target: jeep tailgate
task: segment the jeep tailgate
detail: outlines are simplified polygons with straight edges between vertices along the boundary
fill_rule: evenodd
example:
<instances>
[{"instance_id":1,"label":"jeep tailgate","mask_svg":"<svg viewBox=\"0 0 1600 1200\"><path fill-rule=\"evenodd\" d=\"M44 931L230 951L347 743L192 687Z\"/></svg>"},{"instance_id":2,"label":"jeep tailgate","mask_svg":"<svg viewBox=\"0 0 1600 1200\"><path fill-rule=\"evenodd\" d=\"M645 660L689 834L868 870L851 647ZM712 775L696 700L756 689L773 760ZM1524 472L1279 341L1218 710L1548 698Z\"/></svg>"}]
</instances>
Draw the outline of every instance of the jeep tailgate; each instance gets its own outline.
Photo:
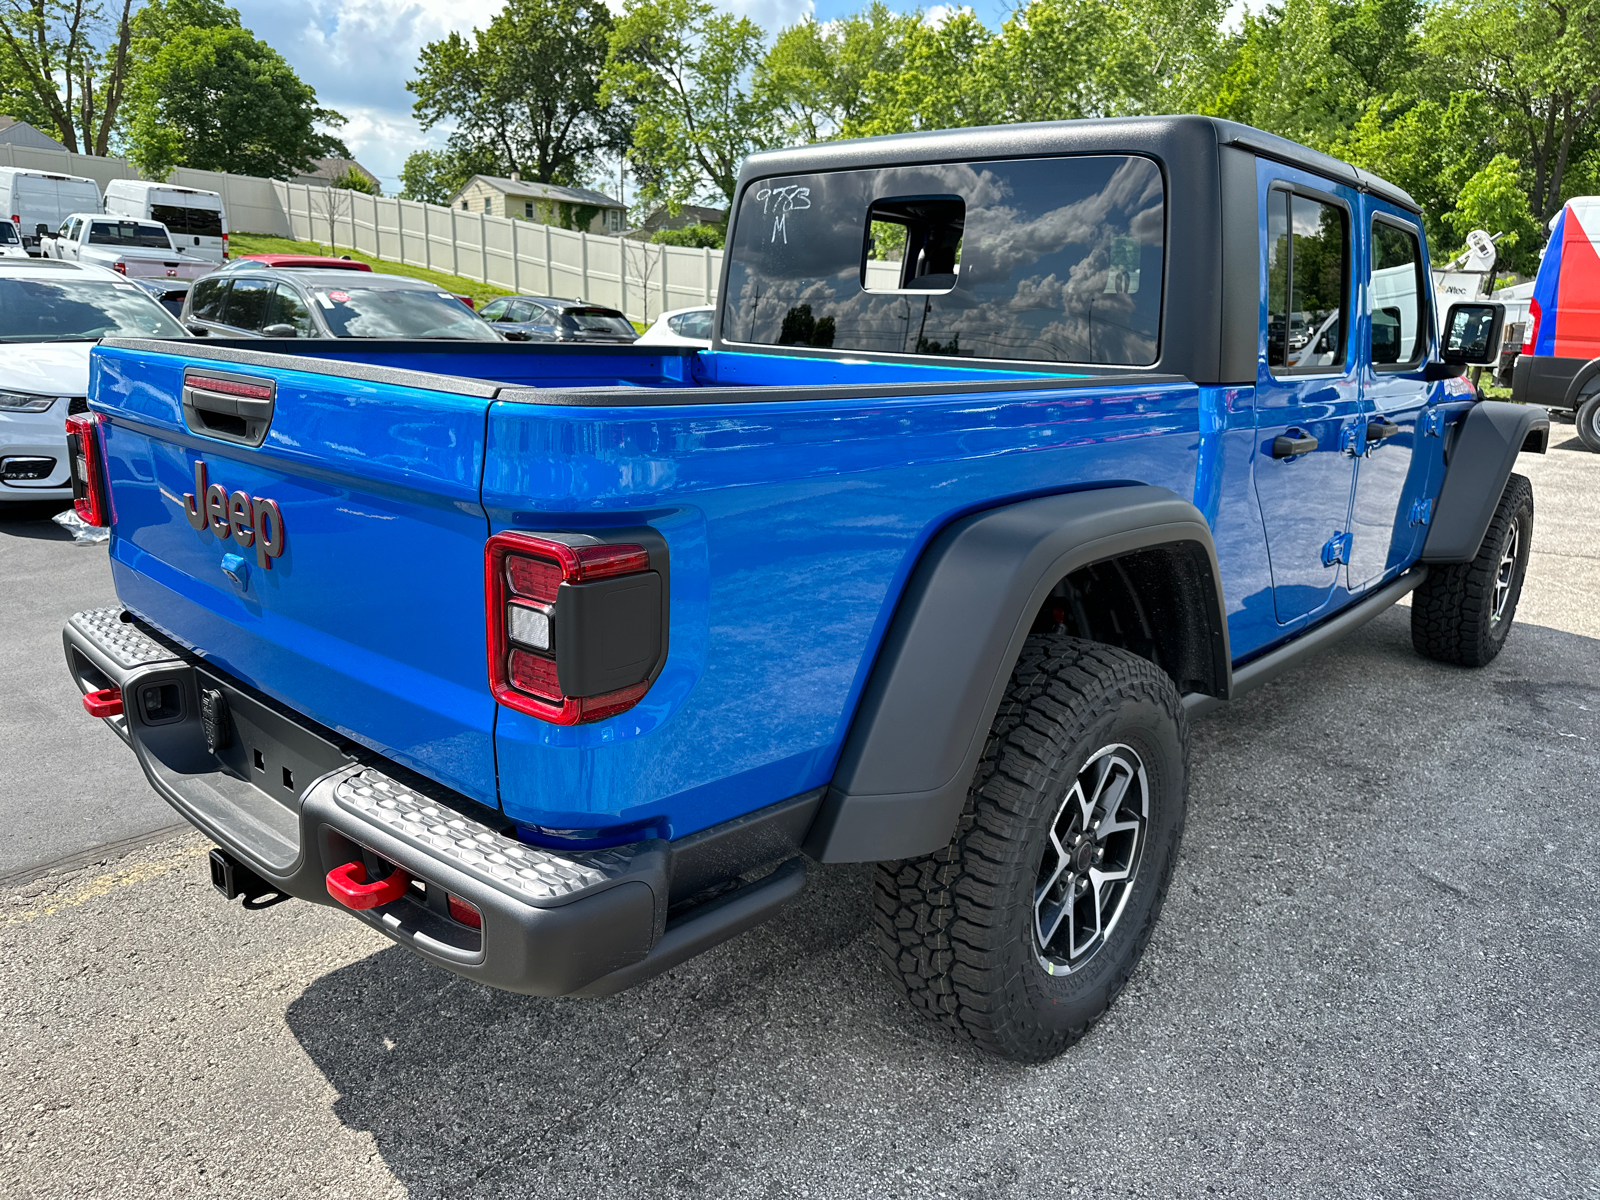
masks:
<instances>
[{"instance_id":1,"label":"jeep tailgate","mask_svg":"<svg viewBox=\"0 0 1600 1200\"><path fill-rule=\"evenodd\" d=\"M93 354L90 393L101 417L113 520L111 563L119 599L137 616L230 673L337 731L492 806L497 804L492 737L495 707L488 685L484 637L483 564L486 519L479 502L486 412L496 385L438 377L439 390L377 379L359 380L269 366L223 363L147 345L101 345ZM197 466L237 504L236 520L186 517L186 495L196 495Z\"/></svg>"}]
</instances>

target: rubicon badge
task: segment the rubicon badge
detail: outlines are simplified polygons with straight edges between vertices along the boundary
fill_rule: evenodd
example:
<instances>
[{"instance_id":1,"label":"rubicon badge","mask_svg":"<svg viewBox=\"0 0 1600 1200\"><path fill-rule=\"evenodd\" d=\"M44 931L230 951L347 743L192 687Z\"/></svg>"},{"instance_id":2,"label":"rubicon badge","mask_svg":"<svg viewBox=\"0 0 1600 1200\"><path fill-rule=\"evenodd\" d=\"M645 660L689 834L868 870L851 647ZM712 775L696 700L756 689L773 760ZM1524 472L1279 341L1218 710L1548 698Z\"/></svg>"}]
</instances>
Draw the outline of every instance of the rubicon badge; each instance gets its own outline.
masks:
<instances>
[{"instance_id":1,"label":"rubicon badge","mask_svg":"<svg viewBox=\"0 0 1600 1200\"><path fill-rule=\"evenodd\" d=\"M286 534L281 510L275 501L259 497L251 497L244 491L229 492L222 484L207 483L207 468L203 460L196 460L194 467L194 492L184 494L183 505L186 517L193 528L202 531L208 528L220 540L232 539L242 548L254 547L258 566L270 570L271 560L283 555Z\"/></svg>"}]
</instances>

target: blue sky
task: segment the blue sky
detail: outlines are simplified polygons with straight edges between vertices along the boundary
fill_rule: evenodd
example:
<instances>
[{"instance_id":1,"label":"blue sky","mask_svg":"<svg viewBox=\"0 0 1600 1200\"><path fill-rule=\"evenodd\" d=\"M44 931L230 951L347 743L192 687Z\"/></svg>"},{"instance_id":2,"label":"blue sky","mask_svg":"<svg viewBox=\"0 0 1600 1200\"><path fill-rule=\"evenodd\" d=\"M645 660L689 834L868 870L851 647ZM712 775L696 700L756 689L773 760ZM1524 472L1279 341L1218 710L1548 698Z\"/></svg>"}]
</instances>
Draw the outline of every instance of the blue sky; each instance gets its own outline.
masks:
<instances>
[{"instance_id":1,"label":"blue sky","mask_svg":"<svg viewBox=\"0 0 1600 1200\"><path fill-rule=\"evenodd\" d=\"M400 167L411 150L441 146L446 131L423 132L411 116L411 96L405 89L422 46L455 30L463 32L486 25L503 0L246 0L238 5L245 26L277 49L317 92L320 102L343 113L350 122L339 132L359 160L379 177L387 194L398 192ZM772 32L813 12L820 21L847 14L865 6L848 0L723 0L723 7L750 16ZM973 6L985 21L996 25L1006 9L991 0ZM916 4L892 1L891 7L909 12Z\"/></svg>"}]
</instances>

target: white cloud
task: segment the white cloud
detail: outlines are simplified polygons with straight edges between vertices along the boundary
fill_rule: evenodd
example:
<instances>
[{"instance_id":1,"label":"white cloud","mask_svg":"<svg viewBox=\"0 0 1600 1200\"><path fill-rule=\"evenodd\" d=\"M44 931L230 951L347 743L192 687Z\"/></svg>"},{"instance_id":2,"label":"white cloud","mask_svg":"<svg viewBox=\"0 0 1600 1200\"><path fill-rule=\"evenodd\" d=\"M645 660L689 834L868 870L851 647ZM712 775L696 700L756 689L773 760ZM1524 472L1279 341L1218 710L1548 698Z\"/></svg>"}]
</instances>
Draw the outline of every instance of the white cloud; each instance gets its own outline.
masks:
<instances>
[{"instance_id":1,"label":"white cloud","mask_svg":"<svg viewBox=\"0 0 1600 1200\"><path fill-rule=\"evenodd\" d=\"M316 89L320 103L344 114L350 122L338 133L359 160L380 178L387 193L398 190L398 174L406 157L415 149L442 147L448 130L423 131L412 115L412 97L404 85L413 76L421 47L454 31L464 33L485 27L502 5L501 0L405 0L400 5L379 0L244 0L238 5L244 25L283 54L304 81ZM814 13L816 0L720 0L729 11L749 17L771 33ZM621 5L609 0L615 12Z\"/></svg>"}]
</instances>

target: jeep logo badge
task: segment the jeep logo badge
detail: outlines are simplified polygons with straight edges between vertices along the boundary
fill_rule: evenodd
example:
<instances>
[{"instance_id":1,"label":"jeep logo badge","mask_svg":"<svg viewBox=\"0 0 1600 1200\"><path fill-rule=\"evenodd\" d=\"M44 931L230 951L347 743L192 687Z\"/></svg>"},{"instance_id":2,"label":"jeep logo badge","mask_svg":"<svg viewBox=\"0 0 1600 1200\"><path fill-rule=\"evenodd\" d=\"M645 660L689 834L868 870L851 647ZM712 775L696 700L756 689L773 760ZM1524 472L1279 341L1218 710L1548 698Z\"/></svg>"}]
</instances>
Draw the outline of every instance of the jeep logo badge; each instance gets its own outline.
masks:
<instances>
[{"instance_id":1,"label":"jeep logo badge","mask_svg":"<svg viewBox=\"0 0 1600 1200\"><path fill-rule=\"evenodd\" d=\"M241 548L255 548L258 567L270 570L271 560L282 555L285 543L285 532L282 514L277 503L269 499L249 496L245 491L229 492L223 485L214 483L207 485L207 464L197 459L194 466L194 492L184 494L183 505L189 524L198 531L209 529L220 541L232 537Z\"/></svg>"}]
</instances>

